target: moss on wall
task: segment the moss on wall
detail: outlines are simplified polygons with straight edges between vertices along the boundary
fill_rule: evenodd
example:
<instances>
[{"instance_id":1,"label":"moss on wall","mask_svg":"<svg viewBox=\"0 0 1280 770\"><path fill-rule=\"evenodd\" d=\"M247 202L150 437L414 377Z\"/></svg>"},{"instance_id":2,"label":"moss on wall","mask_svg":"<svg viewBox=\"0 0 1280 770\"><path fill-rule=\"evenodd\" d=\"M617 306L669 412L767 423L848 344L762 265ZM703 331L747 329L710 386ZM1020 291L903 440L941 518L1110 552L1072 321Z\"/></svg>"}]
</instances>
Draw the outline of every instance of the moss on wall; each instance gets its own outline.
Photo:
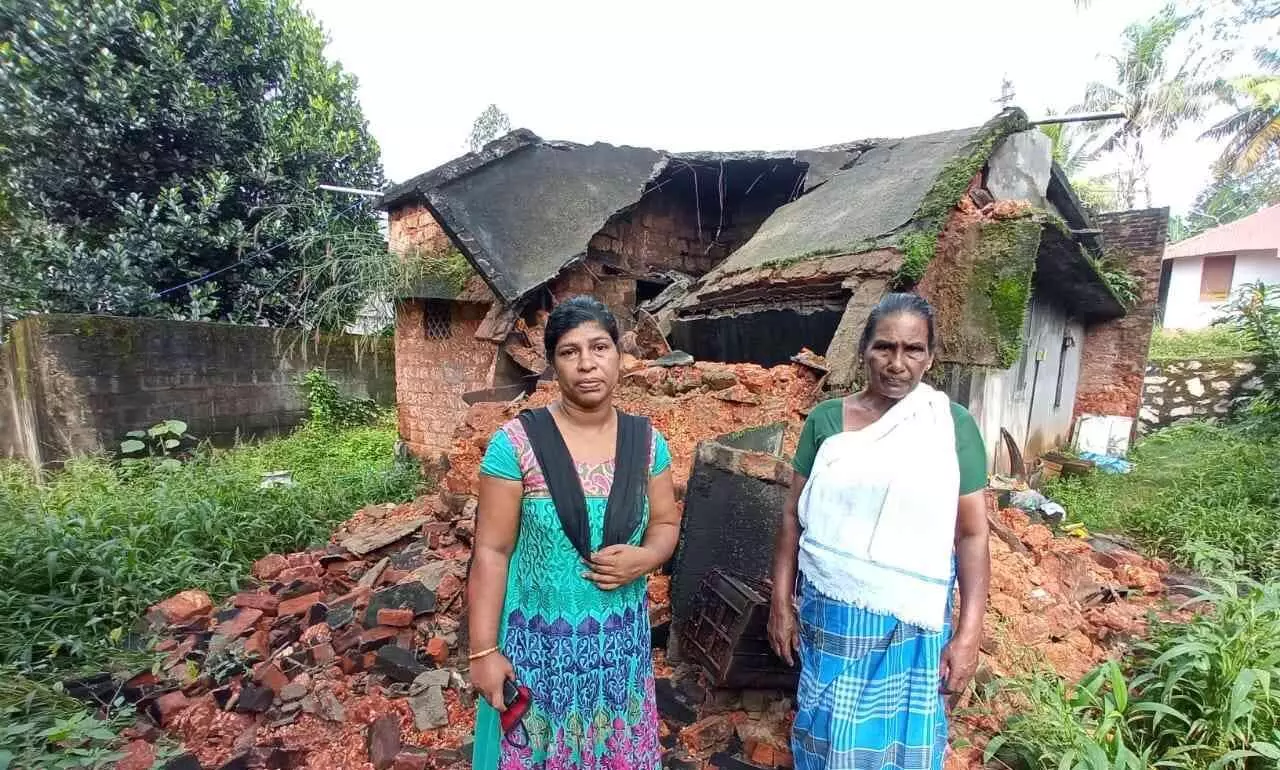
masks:
<instances>
[{"instance_id":1,"label":"moss on wall","mask_svg":"<svg viewBox=\"0 0 1280 770\"><path fill-rule=\"evenodd\" d=\"M1032 282L1041 234L1041 223L1030 215L1016 219L985 222L980 225L977 255L971 286L969 309L992 335L995 341L999 366L1006 369L1018 360L1023 346L1023 327L1032 291Z\"/></svg>"},{"instance_id":2,"label":"moss on wall","mask_svg":"<svg viewBox=\"0 0 1280 770\"><path fill-rule=\"evenodd\" d=\"M897 245L906 257L894 280L895 288L902 289L914 285L923 275L935 256L937 240L951 212L964 194L973 178L981 171L996 148L1007 136L1027 129L1029 125L1027 118L1020 110L1008 110L987 123L977 132L964 149L943 167L914 215L911 225L897 237Z\"/></svg>"},{"instance_id":3,"label":"moss on wall","mask_svg":"<svg viewBox=\"0 0 1280 770\"><path fill-rule=\"evenodd\" d=\"M471 264L460 251L452 247L446 251L438 253L430 253L420 252L406 257L406 284L413 287L412 295L440 299L452 299L461 294L467 283L476 273Z\"/></svg>"}]
</instances>

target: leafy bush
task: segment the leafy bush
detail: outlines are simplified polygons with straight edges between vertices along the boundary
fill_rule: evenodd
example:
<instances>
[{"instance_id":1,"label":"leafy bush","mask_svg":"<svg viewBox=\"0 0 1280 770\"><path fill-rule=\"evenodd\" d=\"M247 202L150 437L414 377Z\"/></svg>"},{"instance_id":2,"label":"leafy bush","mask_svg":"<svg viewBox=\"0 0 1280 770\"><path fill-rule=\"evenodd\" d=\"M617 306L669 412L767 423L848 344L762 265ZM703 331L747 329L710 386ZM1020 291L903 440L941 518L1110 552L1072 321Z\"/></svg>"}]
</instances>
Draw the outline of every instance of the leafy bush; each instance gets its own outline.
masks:
<instances>
[{"instance_id":1,"label":"leafy bush","mask_svg":"<svg viewBox=\"0 0 1280 770\"><path fill-rule=\"evenodd\" d=\"M1152 337L1149 358L1154 361L1171 361L1191 359L1211 360L1249 357L1251 354L1242 335L1232 326L1218 325L1199 330L1157 329Z\"/></svg>"},{"instance_id":2,"label":"leafy bush","mask_svg":"<svg viewBox=\"0 0 1280 770\"><path fill-rule=\"evenodd\" d=\"M1245 286L1238 294L1230 307L1227 321L1237 329L1247 348L1259 362L1259 373L1264 388L1250 401L1250 412L1257 419L1267 424L1270 428L1280 430L1280 285L1269 285L1259 282Z\"/></svg>"},{"instance_id":3,"label":"leafy bush","mask_svg":"<svg viewBox=\"0 0 1280 770\"><path fill-rule=\"evenodd\" d=\"M1016 711L988 746L986 755L1018 768L1044 769L1101 770L1158 767L1212 770L1271 768L1280 757L1280 686L1280 649L1274 641L1280 637L1280 586L1234 577L1212 579L1213 588L1196 599L1207 603L1208 610L1184 623L1157 623L1150 638L1136 646L1133 654L1124 664L1108 661L1071 687L1049 673L999 682L986 694Z\"/></svg>"},{"instance_id":4,"label":"leafy bush","mask_svg":"<svg viewBox=\"0 0 1280 770\"><path fill-rule=\"evenodd\" d=\"M129 431L119 446L122 464L130 464L153 459L168 470L177 467L183 459L188 459L197 442L195 438L187 433L187 424L181 420L169 419L156 424L146 430Z\"/></svg>"},{"instance_id":5,"label":"leafy bush","mask_svg":"<svg viewBox=\"0 0 1280 770\"><path fill-rule=\"evenodd\" d=\"M200 587L217 596L236 590L252 561L268 552L297 550L323 542L334 526L360 507L373 502L409 500L419 486L420 470L394 460L395 429L386 417L378 425L338 431L312 425L288 437L225 451L203 450L176 470L146 464L123 469L101 458L75 460L41 484L24 465L0 464L0 662L26 667L48 658L63 666L99 661L150 604L184 588ZM291 470L294 485L262 487L263 472Z\"/></svg>"},{"instance_id":6,"label":"leafy bush","mask_svg":"<svg viewBox=\"0 0 1280 770\"><path fill-rule=\"evenodd\" d=\"M1207 546L1230 552L1237 566L1261 579L1280 579L1280 464L1280 441L1270 437L1247 434L1234 428L1189 423L1166 429L1140 442L1131 454L1134 467L1128 475L1093 474L1088 477L1054 481L1047 493L1066 508L1068 519L1084 522L1090 529L1118 531L1132 535L1153 551L1189 563L1194 553Z\"/></svg>"},{"instance_id":7,"label":"leafy bush","mask_svg":"<svg viewBox=\"0 0 1280 770\"><path fill-rule=\"evenodd\" d=\"M378 407L372 399L352 397L342 393L335 382L326 376L323 370L316 368L299 377L299 385L303 389L308 406L311 423L319 426L332 428L367 425L377 417Z\"/></svg>"}]
</instances>

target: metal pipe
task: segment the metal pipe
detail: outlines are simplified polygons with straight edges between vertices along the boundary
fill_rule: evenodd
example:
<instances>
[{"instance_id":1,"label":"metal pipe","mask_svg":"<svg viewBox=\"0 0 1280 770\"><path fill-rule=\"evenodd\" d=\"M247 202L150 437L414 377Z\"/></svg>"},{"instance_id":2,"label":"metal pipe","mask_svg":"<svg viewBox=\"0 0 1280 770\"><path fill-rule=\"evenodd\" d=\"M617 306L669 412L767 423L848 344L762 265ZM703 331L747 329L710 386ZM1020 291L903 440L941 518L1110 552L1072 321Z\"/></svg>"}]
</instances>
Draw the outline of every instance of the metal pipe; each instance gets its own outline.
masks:
<instances>
[{"instance_id":1,"label":"metal pipe","mask_svg":"<svg viewBox=\"0 0 1280 770\"><path fill-rule=\"evenodd\" d=\"M323 184L319 184L318 188L326 191L352 194L370 197L382 197L384 193L379 191Z\"/></svg>"},{"instance_id":2,"label":"metal pipe","mask_svg":"<svg viewBox=\"0 0 1280 770\"><path fill-rule=\"evenodd\" d=\"M1128 117L1122 112L1111 112L1107 113L1092 113L1072 115L1055 116L1034 121L1030 121L1030 125L1036 126L1041 125L1057 124L1106 120L1123 119Z\"/></svg>"}]
</instances>

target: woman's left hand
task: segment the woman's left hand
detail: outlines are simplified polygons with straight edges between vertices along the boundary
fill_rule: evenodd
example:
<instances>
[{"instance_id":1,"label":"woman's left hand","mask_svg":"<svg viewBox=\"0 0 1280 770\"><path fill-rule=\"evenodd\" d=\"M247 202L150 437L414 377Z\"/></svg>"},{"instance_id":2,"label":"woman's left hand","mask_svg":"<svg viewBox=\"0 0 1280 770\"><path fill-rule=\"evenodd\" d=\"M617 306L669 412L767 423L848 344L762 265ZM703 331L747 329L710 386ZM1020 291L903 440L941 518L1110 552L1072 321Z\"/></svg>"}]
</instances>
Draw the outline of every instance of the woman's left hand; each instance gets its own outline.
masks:
<instances>
[{"instance_id":1,"label":"woman's left hand","mask_svg":"<svg viewBox=\"0 0 1280 770\"><path fill-rule=\"evenodd\" d=\"M952 706L965 690L976 672L979 646L978 640L959 637L954 637L943 649L940 663L941 689Z\"/></svg>"},{"instance_id":2,"label":"woman's left hand","mask_svg":"<svg viewBox=\"0 0 1280 770\"><path fill-rule=\"evenodd\" d=\"M657 567L653 552L643 547L627 545L614 545L595 552L587 566L591 569L584 576L603 590L612 590L624 586L645 575Z\"/></svg>"}]
</instances>

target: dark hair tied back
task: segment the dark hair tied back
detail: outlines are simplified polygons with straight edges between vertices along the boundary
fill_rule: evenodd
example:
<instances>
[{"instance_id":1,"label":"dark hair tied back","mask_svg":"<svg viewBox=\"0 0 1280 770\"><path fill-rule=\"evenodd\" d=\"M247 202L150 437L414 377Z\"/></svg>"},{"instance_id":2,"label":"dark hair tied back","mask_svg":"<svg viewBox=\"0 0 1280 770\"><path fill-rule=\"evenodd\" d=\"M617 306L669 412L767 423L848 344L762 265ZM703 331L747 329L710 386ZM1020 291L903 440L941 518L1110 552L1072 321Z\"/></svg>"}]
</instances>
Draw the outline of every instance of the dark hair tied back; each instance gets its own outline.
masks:
<instances>
[{"instance_id":1,"label":"dark hair tied back","mask_svg":"<svg viewBox=\"0 0 1280 770\"><path fill-rule=\"evenodd\" d=\"M566 300L557 305L550 314L544 335L545 351L548 362L554 361L555 357L554 353L561 338L570 331L586 323L596 323L607 332L616 345L619 341L619 333L616 318L605 305L593 297L586 295L579 295Z\"/></svg>"},{"instance_id":2,"label":"dark hair tied back","mask_svg":"<svg viewBox=\"0 0 1280 770\"><path fill-rule=\"evenodd\" d=\"M928 335L928 348L931 353L935 350L935 332L934 309L926 300L918 295L909 293L891 293L882 298L869 315L859 343L859 353L864 355L872 340L877 326L883 319L902 313L913 315L925 321L927 325Z\"/></svg>"}]
</instances>

